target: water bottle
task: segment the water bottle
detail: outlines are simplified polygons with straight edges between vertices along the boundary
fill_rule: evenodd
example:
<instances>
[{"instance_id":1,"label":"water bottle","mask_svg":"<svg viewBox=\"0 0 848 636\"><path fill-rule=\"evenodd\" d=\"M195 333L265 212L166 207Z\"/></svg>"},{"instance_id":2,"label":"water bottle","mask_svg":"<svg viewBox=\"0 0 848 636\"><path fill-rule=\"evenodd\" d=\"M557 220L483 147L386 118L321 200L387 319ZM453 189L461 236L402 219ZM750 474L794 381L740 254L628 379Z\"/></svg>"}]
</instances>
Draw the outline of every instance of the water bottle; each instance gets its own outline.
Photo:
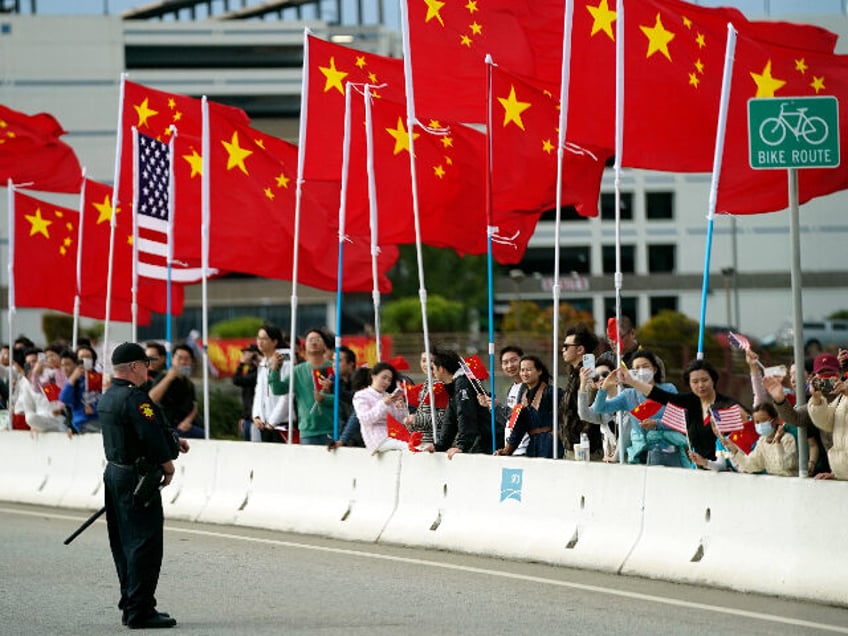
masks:
<instances>
[{"instance_id":1,"label":"water bottle","mask_svg":"<svg viewBox=\"0 0 848 636\"><path fill-rule=\"evenodd\" d=\"M584 432L585 433L581 433L580 440L580 459L584 461L590 461L590 447L588 435Z\"/></svg>"}]
</instances>

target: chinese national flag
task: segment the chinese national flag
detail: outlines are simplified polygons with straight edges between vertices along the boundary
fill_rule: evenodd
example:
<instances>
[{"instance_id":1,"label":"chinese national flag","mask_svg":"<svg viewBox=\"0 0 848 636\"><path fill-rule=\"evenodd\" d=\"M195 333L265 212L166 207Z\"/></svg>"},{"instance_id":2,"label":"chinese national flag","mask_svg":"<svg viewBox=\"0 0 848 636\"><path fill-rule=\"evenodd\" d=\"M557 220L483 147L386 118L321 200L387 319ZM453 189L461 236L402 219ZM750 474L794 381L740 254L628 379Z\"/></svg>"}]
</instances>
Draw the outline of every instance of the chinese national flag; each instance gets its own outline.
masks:
<instances>
[{"instance_id":1,"label":"chinese national flag","mask_svg":"<svg viewBox=\"0 0 848 636\"><path fill-rule=\"evenodd\" d=\"M86 178L83 196L84 227L81 288L83 297L105 297L107 288L107 260L109 254L110 228L112 209L112 187ZM112 269L112 296L115 302L122 301L128 306L132 299L133 226L129 204L116 207L116 220L114 254ZM139 276L137 302L141 308L160 313L167 312L166 282ZM184 298L184 287L175 283L172 287L172 314L177 315L182 313Z\"/></svg>"},{"instance_id":2,"label":"chinese national flag","mask_svg":"<svg viewBox=\"0 0 848 636\"><path fill-rule=\"evenodd\" d=\"M82 180L80 164L72 148L59 139L65 132L54 116L44 113L28 115L0 105L0 178L4 184L10 179L16 184L34 190L58 192L79 192Z\"/></svg>"},{"instance_id":3,"label":"chinese national flag","mask_svg":"<svg viewBox=\"0 0 848 636\"><path fill-rule=\"evenodd\" d=\"M487 250L487 222L485 202L485 176L486 156L485 135L459 123L427 119L427 127L417 126L413 130L422 243L436 247L451 248L463 254L485 254ZM404 106L381 97L372 101L374 168L378 195L378 244L412 244L416 241L413 218L408 134ZM351 158L345 233L366 242L370 236L366 164L366 146L363 101L359 99L352 104ZM520 261L537 222L538 214L523 214L507 210L493 210L492 226L498 228L493 236L493 256L499 263L515 263Z\"/></svg>"},{"instance_id":4,"label":"chinese national flag","mask_svg":"<svg viewBox=\"0 0 848 636\"><path fill-rule=\"evenodd\" d=\"M364 52L325 41L310 35L307 39L308 78L304 178L309 179L338 180L341 175L346 83L381 85L379 89L373 89L378 94L400 103L404 102L404 77L402 60ZM361 101L361 94L354 94L351 99Z\"/></svg>"},{"instance_id":5,"label":"chinese national flag","mask_svg":"<svg viewBox=\"0 0 848 636\"><path fill-rule=\"evenodd\" d=\"M218 115L217 109L210 108L211 181L210 222L210 266L282 280L292 280L297 147L248 126ZM304 184L301 214L298 281L319 289L335 291L338 286L338 194L335 187L322 188L323 184ZM370 291L372 287L369 245L345 244L345 268L342 285L343 291ZM390 246L382 249L378 259L381 291L389 291L391 287L386 274L397 259L397 249ZM178 157L181 143L197 144L197 140L177 137Z\"/></svg>"},{"instance_id":6,"label":"chinese national flag","mask_svg":"<svg viewBox=\"0 0 848 636\"><path fill-rule=\"evenodd\" d=\"M407 0L412 70L417 111L442 118L465 122L484 123L486 119L486 72L485 56L490 53L495 63L515 73L547 83L558 85L561 74L564 12L565 0L485 0L465 2L457 1Z\"/></svg>"},{"instance_id":7,"label":"chinese national flag","mask_svg":"<svg viewBox=\"0 0 848 636\"><path fill-rule=\"evenodd\" d=\"M464 360L474 377L471 379L485 380L489 378L489 374L485 366L479 356L475 354L467 357Z\"/></svg>"},{"instance_id":8,"label":"chinese national flag","mask_svg":"<svg viewBox=\"0 0 848 636\"><path fill-rule=\"evenodd\" d=\"M492 127L493 163L493 206L498 209L540 212L556 206L557 152L559 117L559 103L550 92L531 85L497 66L492 66L492 83L493 118ZM574 205L582 216L597 216L600 187L607 152L595 147L583 147L566 141L563 171L563 205Z\"/></svg>"},{"instance_id":9,"label":"chinese national flag","mask_svg":"<svg viewBox=\"0 0 848 636\"><path fill-rule=\"evenodd\" d=\"M201 100L194 98L158 90L125 80L124 85L124 98L121 122L122 138L119 204L129 211L132 203L133 159L132 127L136 127L140 133L166 143L170 140L172 124L177 130L177 140L183 135L200 140L202 131ZM175 209L173 223L173 238L175 253L179 250L183 260L195 261L200 259L201 252L200 227L200 149L198 144L196 148L189 148L175 159ZM210 111L213 107L220 115L247 125L249 119L244 111L233 107L210 103ZM191 176L199 177L190 181Z\"/></svg>"},{"instance_id":10,"label":"chinese national flag","mask_svg":"<svg viewBox=\"0 0 848 636\"><path fill-rule=\"evenodd\" d=\"M626 0L625 6L624 133L622 165L631 167L682 172L711 171L713 160L727 33L727 22L732 22L738 31L776 42L792 42L794 46L831 51L835 43L835 35L818 27L777 22L749 22L738 10L727 8L707 8L676 0ZM567 134L569 139L606 148L614 148L615 104L615 38L617 17L614 0L586 0L575 3L572 43L571 78Z\"/></svg>"},{"instance_id":11,"label":"chinese national flag","mask_svg":"<svg viewBox=\"0 0 848 636\"><path fill-rule=\"evenodd\" d=\"M655 415L662 409L663 405L653 400L648 399L639 404L630 411L633 416L640 421L651 418Z\"/></svg>"},{"instance_id":12,"label":"chinese national flag","mask_svg":"<svg viewBox=\"0 0 848 636\"><path fill-rule=\"evenodd\" d=\"M782 210L788 207L787 178L785 170L752 170L749 164L747 103L750 98L759 97L782 99L833 95L842 100L848 93L848 56L785 48L739 35L723 159L718 192L717 211L739 214ZM840 167L824 169L799 169L798 174L800 204L813 198L848 188L848 144L840 143ZM838 110L841 140L848 139L848 109L841 104ZM791 116L790 123L796 124L795 116Z\"/></svg>"},{"instance_id":13,"label":"chinese national flag","mask_svg":"<svg viewBox=\"0 0 848 636\"><path fill-rule=\"evenodd\" d=\"M73 314L76 291L76 263L79 226L79 213L74 210L54 205L15 191L14 278L15 283L14 300L15 306L50 309ZM105 317L105 294L80 296L80 315L102 320ZM114 321L131 321L130 304L113 298L112 308ZM139 311L139 324L150 324L149 312Z\"/></svg>"}]
</instances>

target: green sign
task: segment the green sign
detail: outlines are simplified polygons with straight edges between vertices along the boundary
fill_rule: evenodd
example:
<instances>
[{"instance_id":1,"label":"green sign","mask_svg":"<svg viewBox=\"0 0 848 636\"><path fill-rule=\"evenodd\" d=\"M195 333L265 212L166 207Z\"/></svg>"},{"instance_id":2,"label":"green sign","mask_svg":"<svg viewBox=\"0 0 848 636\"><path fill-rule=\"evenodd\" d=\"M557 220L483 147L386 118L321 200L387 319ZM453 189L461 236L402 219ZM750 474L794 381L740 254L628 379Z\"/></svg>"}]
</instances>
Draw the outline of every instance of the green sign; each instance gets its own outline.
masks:
<instances>
[{"instance_id":1,"label":"green sign","mask_svg":"<svg viewBox=\"0 0 848 636\"><path fill-rule=\"evenodd\" d=\"M752 169L774 169L838 167L840 162L838 102L834 96L817 97L775 98L755 98L748 101L749 162Z\"/></svg>"}]
</instances>

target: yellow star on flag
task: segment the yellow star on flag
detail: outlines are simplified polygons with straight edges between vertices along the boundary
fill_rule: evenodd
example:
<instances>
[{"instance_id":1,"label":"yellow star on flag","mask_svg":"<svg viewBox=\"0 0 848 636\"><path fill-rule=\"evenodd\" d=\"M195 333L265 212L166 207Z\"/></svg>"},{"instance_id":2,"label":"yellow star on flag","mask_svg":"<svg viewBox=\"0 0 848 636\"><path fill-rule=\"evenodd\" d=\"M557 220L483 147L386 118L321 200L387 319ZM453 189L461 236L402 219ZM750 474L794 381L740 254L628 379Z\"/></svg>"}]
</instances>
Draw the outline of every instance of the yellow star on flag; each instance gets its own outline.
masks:
<instances>
[{"instance_id":1,"label":"yellow star on flag","mask_svg":"<svg viewBox=\"0 0 848 636\"><path fill-rule=\"evenodd\" d=\"M813 76L813 82L811 82L810 87L814 89L817 95L821 90L825 90L824 80L824 76L819 77Z\"/></svg>"},{"instance_id":2,"label":"yellow star on flag","mask_svg":"<svg viewBox=\"0 0 848 636\"><path fill-rule=\"evenodd\" d=\"M106 222L111 222L112 216L112 207L110 195L106 195L103 201L99 203L95 202L92 203L93 207L97 210L99 214L96 224L100 224ZM115 210L116 214L120 212L120 208Z\"/></svg>"},{"instance_id":3,"label":"yellow star on flag","mask_svg":"<svg viewBox=\"0 0 848 636\"><path fill-rule=\"evenodd\" d=\"M249 174L244 162L246 158L253 154L254 152L240 147L237 132L234 131L230 142L224 141L221 142L227 151L228 155L227 169L228 171L237 166L245 175Z\"/></svg>"},{"instance_id":4,"label":"yellow star on flag","mask_svg":"<svg viewBox=\"0 0 848 636\"><path fill-rule=\"evenodd\" d=\"M193 178L198 175L202 175L202 156L192 147L192 154L188 155L184 155L181 157L188 162L191 168L190 178Z\"/></svg>"},{"instance_id":5,"label":"yellow star on flag","mask_svg":"<svg viewBox=\"0 0 848 636\"><path fill-rule=\"evenodd\" d=\"M640 26L640 29L648 39L648 46L646 58L650 58L654 53L659 52L663 54L669 61L672 61L670 53L668 49L668 44L674 39L675 34L665 29L662 23L660 14L657 13L654 27Z\"/></svg>"},{"instance_id":6,"label":"yellow star on flag","mask_svg":"<svg viewBox=\"0 0 848 636\"><path fill-rule=\"evenodd\" d=\"M469 36L467 34L463 34L460 38L460 44L469 48L470 48L471 44L471 40Z\"/></svg>"},{"instance_id":7,"label":"yellow star on flag","mask_svg":"<svg viewBox=\"0 0 848 636\"><path fill-rule=\"evenodd\" d=\"M705 41L705 37L703 34L699 33L696 36L696 43L698 44L699 48L704 48L706 45Z\"/></svg>"},{"instance_id":8,"label":"yellow star on flag","mask_svg":"<svg viewBox=\"0 0 848 636\"><path fill-rule=\"evenodd\" d=\"M445 149L453 147L453 138L450 136L443 136L440 141Z\"/></svg>"},{"instance_id":9,"label":"yellow star on flag","mask_svg":"<svg viewBox=\"0 0 848 636\"><path fill-rule=\"evenodd\" d=\"M757 91L755 97L774 97L776 91L783 87L787 82L773 77L772 76L771 65L773 64L769 58L761 74L751 72L749 73L757 86Z\"/></svg>"},{"instance_id":10,"label":"yellow star on flag","mask_svg":"<svg viewBox=\"0 0 848 636\"><path fill-rule=\"evenodd\" d=\"M276 197L272 190L270 186L264 189L264 193L266 197L270 200L272 200Z\"/></svg>"},{"instance_id":11,"label":"yellow star on flag","mask_svg":"<svg viewBox=\"0 0 848 636\"><path fill-rule=\"evenodd\" d=\"M468 27L471 29L472 35L480 35L482 32L482 25L481 25L475 21Z\"/></svg>"},{"instance_id":12,"label":"yellow star on flag","mask_svg":"<svg viewBox=\"0 0 848 636\"><path fill-rule=\"evenodd\" d=\"M31 237L37 234L41 234L48 239L50 238L48 228L53 222L42 217L40 208L37 208L34 215L25 215L25 218L31 225L29 236Z\"/></svg>"},{"instance_id":13,"label":"yellow star on flag","mask_svg":"<svg viewBox=\"0 0 848 636\"><path fill-rule=\"evenodd\" d=\"M434 172L435 176L441 179L445 176L445 171L442 165L438 165L434 167Z\"/></svg>"},{"instance_id":14,"label":"yellow star on flag","mask_svg":"<svg viewBox=\"0 0 848 636\"><path fill-rule=\"evenodd\" d=\"M602 31L608 35L611 40L615 40L614 34L612 28L612 24L616 19L616 12L609 9L608 0L600 0L599 4L596 8L587 4L586 8L593 17L593 24L590 36L594 36L598 32Z\"/></svg>"},{"instance_id":15,"label":"yellow star on flag","mask_svg":"<svg viewBox=\"0 0 848 636\"><path fill-rule=\"evenodd\" d=\"M688 18L684 16L682 19L684 25L687 29L691 30L692 26L692 21Z\"/></svg>"},{"instance_id":16,"label":"yellow star on flag","mask_svg":"<svg viewBox=\"0 0 848 636\"><path fill-rule=\"evenodd\" d=\"M141 104L133 106L138 116L138 121L136 127L140 129L146 125L149 129L148 119L158 114L158 111L152 110L149 106L149 99L145 97Z\"/></svg>"},{"instance_id":17,"label":"yellow star on flag","mask_svg":"<svg viewBox=\"0 0 848 636\"><path fill-rule=\"evenodd\" d=\"M809 67L806 63L804 57L799 59L795 60L795 70L799 71L803 75Z\"/></svg>"},{"instance_id":18,"label":"yellow star on flag","mask_svg":"<svg viewBox=\"0 0 848 636\"><path fill-rule=\"evenodd\" d=\"M472 14L479 10L477 6L477 0L469 0L467 4L463 7L465 8Z\"/></svg>"},{"instance_id":19,"label":"yellow star on flag","mask_svg":"<svg viewBox=\"0 0 848 636\"><path fill-rule=\"evenodd\" d=\"M543 142L542 147L543 151L548 154L551 155L554 149L554 146L550 139L545 139Z\"/></svg>"},{"instance_id":20,"label":"yellow star on flag","mask_svg":"<svg viewBox=\"0 0 848 636\"><path fill-rule=\"evenodd\" d=\"M499 97L498 100L505 110L503 124L504 128L511 122L515 123L521 130L526 130L520 115L526 110L531 107L531 103L518 101L516 95L514 85L511 85L511 89L508 98L503 98Z\"/></svg>"},{"instance_id":21,"label":"yellow star on flag","mask_svg":"<svg viewBox=\"0 0 848 636\"><path fill-rule=\"evenodd\" d=\"M427 6L427 13L425 17L425 24L434 18L436 18L443 28L444 26L444 22L440 13L441 8L446 4L438 0L424 0Z\"/></svg>"},{"instance_id":22,"label":"yellow star on flag","mask_svg":"<svg viewBox=\"0 0 848 636\"><path fill-rule=\"evenodd\" d=\"M388 128L385 129L395 140L393 155L397 155L402 151L410 151L408 131L405 127L401 117L398 117L397 127L396 129ZM418 138L421 135L418 133L413 133L413 140Z\"/></svg>"},{"instance_id":23,"label":"yellow star on flag","mask_svg":"<svg viewBox=\"0 0 848 636\"><path fill-rule=\"evenodd\" d=\"M278 188L287 188L290 181L290 177L286 177L284 173L280 173L276 178L276 184Z\"/></svg>"},{"instance_id":24,"label":"yellow star on flag","mask_svg":"<svg viewBox=\"0 0 848 636\"><path fill-rule=\"evenodd\" d=\"M697 71L702 74L704 73L704 65L700 58L695 61L694 65Z\"/></svg>"},{"instance_id":25,"label":"yellow star on flag","mask_svg":"<svg viewBox=\"0 0 848 636\"><path fill-rule=\"evenodd\" d=\"M367 65L365 58L365 56L357 56L355 61L355 65L360 69Z\"/></svg>"},{"instance_id":26,"label":"yellow star on flag","mask_svg":"<svg viewBox=\"0 0 848 636\"><path fill-rule=\"evenodd\" d=\"M336 88L344 96L344 88L342 81L349 73L338 70L335 65L334 56L331 56L328 67L319 66L319 69L326 78L324 92L328 92L332 88Z\"/></svg>"},{"instance_id":27,"label":"yellow star on flag","mask_svg":"<svg viewBox=\"0 0 848 636\"><path fill-rule=\"evenodd\" d=\"M171 96L168 100L168 108L173 111L176 107L176 100L172 97Z\"/></svg>"},{"instance_id":28,"label":"yellow star on flag","mask_svg":"<svg viewBox=\"0 0 848 636\"><path fill-rule=\"evenodd\" d=\"M73 241L74 240L70 237L66 237L63 242L64 246L69 247L72 245Z\"/></svg>"},{"instance_id":29,"label":"yellow star on flag","mask_svg":"<svg viewBox=\"0 0 848 636\"><path fill-rule=\"evenodd\" d=\"M689 84L697 88L700 82L700 80L697 76L696 72L692 72L688 74L689 80Z\"/></svg>"}]
</instances>

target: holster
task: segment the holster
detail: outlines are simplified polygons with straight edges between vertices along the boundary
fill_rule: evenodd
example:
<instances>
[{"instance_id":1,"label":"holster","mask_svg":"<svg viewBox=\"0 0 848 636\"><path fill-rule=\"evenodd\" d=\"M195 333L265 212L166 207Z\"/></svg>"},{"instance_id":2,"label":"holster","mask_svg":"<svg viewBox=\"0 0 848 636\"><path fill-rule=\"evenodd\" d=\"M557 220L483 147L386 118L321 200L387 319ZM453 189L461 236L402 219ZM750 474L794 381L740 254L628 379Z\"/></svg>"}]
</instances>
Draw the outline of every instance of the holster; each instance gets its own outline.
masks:
<instances>
[{"instance_id":1,"label":"holster","mask_svg":"<svg viewBox=\"0 0 848 636\"><path fill-rule=\"evenodd\" d=\"M133 492L133 504L137 507L147 507L154 498L155 495L159 490L164 474L160 465L151 463L140 457L135 463L138 480L137 484Z\"/></svg>"}]
</instances>

